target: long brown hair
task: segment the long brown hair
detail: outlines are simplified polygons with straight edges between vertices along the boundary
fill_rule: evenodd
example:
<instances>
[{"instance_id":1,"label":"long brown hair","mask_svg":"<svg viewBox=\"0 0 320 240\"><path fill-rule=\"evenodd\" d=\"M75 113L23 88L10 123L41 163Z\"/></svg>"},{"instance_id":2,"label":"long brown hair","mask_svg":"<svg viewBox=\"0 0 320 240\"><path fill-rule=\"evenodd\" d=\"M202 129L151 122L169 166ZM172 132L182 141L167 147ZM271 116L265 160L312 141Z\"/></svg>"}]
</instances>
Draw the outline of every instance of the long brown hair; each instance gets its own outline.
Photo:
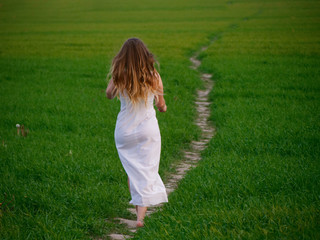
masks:
<instances>
[{"instance_id":1,"label":"long brown hair","mask_svg":"<svg viewBox=\"0 0 320 240\"><path fill-rule=\"evenodd\" d=\"M151 92L154 94L159 94L159 75L157 71L154 66L155 62L156 62L152 53L148 50L146 46L140 39L136 38L129 38L123 45L121 49L118 54L114 57L109 75L113 80L115 87L116 94L117 96L120 92L123 96L125 91L133 104L137 103L142 98L145 102L147 101L148 93Z\"/></svg>"}]
</instances>

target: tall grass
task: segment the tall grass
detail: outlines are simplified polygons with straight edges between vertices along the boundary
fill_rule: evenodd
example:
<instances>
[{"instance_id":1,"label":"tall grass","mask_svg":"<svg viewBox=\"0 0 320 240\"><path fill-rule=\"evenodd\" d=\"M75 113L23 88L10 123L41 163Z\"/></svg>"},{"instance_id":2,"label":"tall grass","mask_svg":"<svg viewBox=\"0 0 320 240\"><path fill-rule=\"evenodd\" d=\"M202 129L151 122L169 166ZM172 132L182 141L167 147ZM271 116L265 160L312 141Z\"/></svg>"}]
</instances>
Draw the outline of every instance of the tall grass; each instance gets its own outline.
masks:
<instances>
[{"instance_id":1,"label":"tall grass","mask_svg":"<svg viewBox=\"0 0 320 240\"><path fill-rule=\"evenodd\" d=\"M89 1L82 0L72 1L2 0L0 4L0 101L0 203L0 239L34 239L47 238L80 239L107 234L118 227L109 220L116 216L128 217L127 209L130 198L126 183L126 176L119 161L114 144L113 135L116 118L119 108L119 100L107 101L105 97L106 78L111 60L126 39L133 36L141 38L156 56L160 63L160 73L164 82L168 112L158 116L162 137L162 151L160 173L165 180L167 172L172 171L171 164L181 159L181 149L187 148L191 140L197 138L200 130L192 124L196 114L193 103L195 90L201 83L196 72L190 69L187 55L199 47L211 33L225 28L233 18L238 18L223 1L134 1L129 0L120 2L99 0ZM26 138L16 135L16 123L25 125L30 132Z\"/></svg>"},{"instance_id":2,"label":"tall grass","mask_svg":"<svg viewBox=\"0 0 320 240\"><path fill-rule=\"evenodd\" d=\"M256 14L247 16L222 32L219 39L211 45L207 51L201 55L202 62L201 71L212 73L216 83L211 96L212 120L217 128L217 134L212 140L203 155L203 159L197 168L191 171L182 182L177 191L172 194L164 210L147 220L146 227L138 232L136 239L164 239L259 239L263 238L278 239L318 239L320 235L320 201L319 197L320 181L320 149L319 145L320 115L319 95L320 87L319 67L320 63L319 38L319 14L320 6L318 1L266 1L260 3L256 1ZM254 1L241 1L233 5L240 11Z\"/></svg>"},{"instance_id":3,"label":"tall grass","mask_svg":"<svg viewBox=\"0 0 320 240\"><path fill-rule=\"evenodd\" d=\"M197 73L189 68L188 56L217 34L221 37L202 56L202 70L213 73L216 84L211 96L212 103L212 119L219 131L203 155L203 160L198 167L190 172L170 198L164 210L146 221L146 227L138 232L136 239L185 239L242 238L319 238L319 212L319 29L318 25L319 5L318 1L208 1L132 1L69 1L3 0L0 5L0 141L0 203L0 235L2 239L33 239L46 238L83 239L107 234L119 227L109 220L116 216L129 217L126 210L130 198L126 184L126 176L119 161L112 136L120 101L106 101L104 92L106 85L105 79L112 58L126 38L134 36L141 38L160 61L160 71L165 87L168 112L158 116L162 138L160 174L165 179L172 163L181 159L181 149L187 148L191 140L199 137L199 129L192 124L196 113L193 104L195 89L202 86ZM16 136L16 123L24 124L31 131L26 138Z\"/></svg>"}]
</instances>

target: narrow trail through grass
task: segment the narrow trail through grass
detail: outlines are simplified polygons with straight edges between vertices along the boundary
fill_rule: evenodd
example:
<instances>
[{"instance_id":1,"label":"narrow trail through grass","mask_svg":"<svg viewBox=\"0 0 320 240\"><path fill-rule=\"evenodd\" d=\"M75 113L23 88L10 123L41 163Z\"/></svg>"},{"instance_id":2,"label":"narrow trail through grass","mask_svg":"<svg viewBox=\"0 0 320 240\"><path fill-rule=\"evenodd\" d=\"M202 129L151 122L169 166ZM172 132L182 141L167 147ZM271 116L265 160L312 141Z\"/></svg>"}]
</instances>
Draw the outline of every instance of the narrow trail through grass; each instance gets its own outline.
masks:
<instances>
[{"instance_id":1,"label":"narrow trail through grass","mask_svg":"<svg viewBox=\"0 0 320 240\"><path fill-rule=\"evenodd\" d=\"M199 54L207 50L210 45L218 38L213 38L208 45L201 47L199 51L196 51L190 59L192 65L189 67L197 71L203 83L203 89L198 89L195 104L197 115L195 124L201 128L201 137L196 141L192 141L189 151L184 151L184 159L174 167L176 171L168 176L165 185L168 195L174 191L178 186L180 180L184 178L184 177L190 169L196 167L199 160L201 160L201 153L207 146L207 144L215 134L216 130L213 126L212 122L209 121L210 111L210 106L209 95L214 85L212 78L212 74L205 73L199 70L201 62L198 58ZM125 225L127 229L126 233L120 233L116 232L108 235L109 239L118 240L132 238L137 229L136 226L136 222L134 219L116 218L114 220L121 224ZM163 204L159 204L148 209L146 216L152 217L150 215L158 211L160 211ZM134 216L136 212L135 208L128 208L128 211Z\"/></svg>"},{"instance_id":2,"label":"narrow trail through grass","mask_svg":"<svg viewBox=\"0 0 320 240\"><path fill-rule=\"evenodd\" d=\"M235 22L221 34L221 38L200 55L201 63L200 70L214 74L215 89L210 94L212 115L210 119L216 124L217 133L203 153L202 159L197 168L190 172L171 197L171 203L166 206L161 213L155 214L146 228L138 232L135 239L167 239L319 239L319 185L319 106L319 29L317 24L320 8L319 1L267 1L263 2L243 1L240 5L239 10L254 4L256 13Z\"/></svg>"},{"instance_id":3,"label":"narrow trail through grass","mask_svg":"<svg viewBox=\"0 0 320 240\"><path fill-rule=\"evenodd\" d=\"M203 85L200 72L214 75L214 89L209 94L211 114L209 118L218 130L201 153L202 160L179 183L179 187L170 194L169 202L145 220L146 226L135 233L133 238L142 240L167 239L320 239L320 144L320 93L320 32L319 28L320 2L316 0L246 0L236 1L214 0L140 1L78 0L76 5L72 0L45 1L31 0L1 0L0 7L0 103L0 239L78 239L107 238L111 232L133 235L124 225L108 221L120 216L129 220L135 216L128 211L129 194L126 183L127 179L116 152L113 135L119 101L107 101L104 94L106 85L105 78L112 58L126 39L133 36L141 38L156 56L161 66L160 73L164 81L168 111L165 115L157 114L163 145L159 173L167 184L181 159L200 156L191 151L183 153L194 139L201 139L201 123L196 127L198 113L195 106L197 89ZM220 37L214 43L198 53L197 71L189 68L189 57L204 45L208 44L213 35ZM17 136L16 123L23 124L30 132L27 137ZM168 192L175 188L168 186Z\"/></svg>"}]
</instances>

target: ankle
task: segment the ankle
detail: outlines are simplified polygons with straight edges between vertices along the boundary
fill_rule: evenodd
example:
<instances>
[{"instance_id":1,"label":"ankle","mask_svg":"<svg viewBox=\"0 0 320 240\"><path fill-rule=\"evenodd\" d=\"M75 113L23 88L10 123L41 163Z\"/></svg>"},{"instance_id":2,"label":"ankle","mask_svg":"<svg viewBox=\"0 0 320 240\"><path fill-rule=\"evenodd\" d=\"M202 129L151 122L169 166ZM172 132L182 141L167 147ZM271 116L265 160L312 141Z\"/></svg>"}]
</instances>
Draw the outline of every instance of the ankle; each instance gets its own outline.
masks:
<instances>
[{"instance_id":1,"label":"ankle","mask_svg":"<svg viewBox=\"0 0 320 240\"><path fill-rule=\"evenodd\" d=\"M144 227L144 223L143 220L137 220L136 227Z\"/></svg>"}]
</instances>

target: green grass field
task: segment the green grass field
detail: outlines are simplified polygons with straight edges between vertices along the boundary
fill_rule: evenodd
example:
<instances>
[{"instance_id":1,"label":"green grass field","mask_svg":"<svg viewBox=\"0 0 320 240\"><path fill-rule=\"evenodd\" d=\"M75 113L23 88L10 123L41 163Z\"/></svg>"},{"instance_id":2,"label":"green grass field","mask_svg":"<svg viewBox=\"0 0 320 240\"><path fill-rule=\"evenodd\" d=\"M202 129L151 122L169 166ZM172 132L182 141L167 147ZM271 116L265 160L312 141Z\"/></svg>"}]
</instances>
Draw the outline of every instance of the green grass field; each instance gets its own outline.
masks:
<instances>
[{"instance_id":1,"label":"green grass field","mask_svg":"<svg viewBox=\"0 0 320 240\"><path fill-rule=\"evenodd\" d=\"M200 131L193 123L196 113L194 106L195 92L202 85L197 72L189 68L189 56L216 36L217 40L200 56L202 61L201 70L212 73L215 85L211 95L212 120L217 128L217 134L203 153L203 159L197 168L190 171L170 198L163 210L146 219L146 227L138 231L135 239L195 239L234 238L257 239L263 238L280 239L320 239L320 172L319 153L320 107L319 103L320 77L320 3L316 1L264 1L254 0L232 1L219 0L183 1L124 1L120 3L100 0L88 1L80 0L74 1L0 0L0 141L0 222L0 239L86 239L105 236L120 227L110 220L114 217L130 217L126 209L130 198L126 183L126 176L117 155L113 138L114 126L120 105L118 100L108 101L105 97L106 77L112 58L128 37L140 37L160 61L160 73L164 82L168 112L158 115L162 138L160 173L163 179L172 171L171 165L182 159L182 150L188 148L190 141L199 137ZM25 125L31 131L26 138L16 136L16 123Z\"/></svg>"}]
</instances>

